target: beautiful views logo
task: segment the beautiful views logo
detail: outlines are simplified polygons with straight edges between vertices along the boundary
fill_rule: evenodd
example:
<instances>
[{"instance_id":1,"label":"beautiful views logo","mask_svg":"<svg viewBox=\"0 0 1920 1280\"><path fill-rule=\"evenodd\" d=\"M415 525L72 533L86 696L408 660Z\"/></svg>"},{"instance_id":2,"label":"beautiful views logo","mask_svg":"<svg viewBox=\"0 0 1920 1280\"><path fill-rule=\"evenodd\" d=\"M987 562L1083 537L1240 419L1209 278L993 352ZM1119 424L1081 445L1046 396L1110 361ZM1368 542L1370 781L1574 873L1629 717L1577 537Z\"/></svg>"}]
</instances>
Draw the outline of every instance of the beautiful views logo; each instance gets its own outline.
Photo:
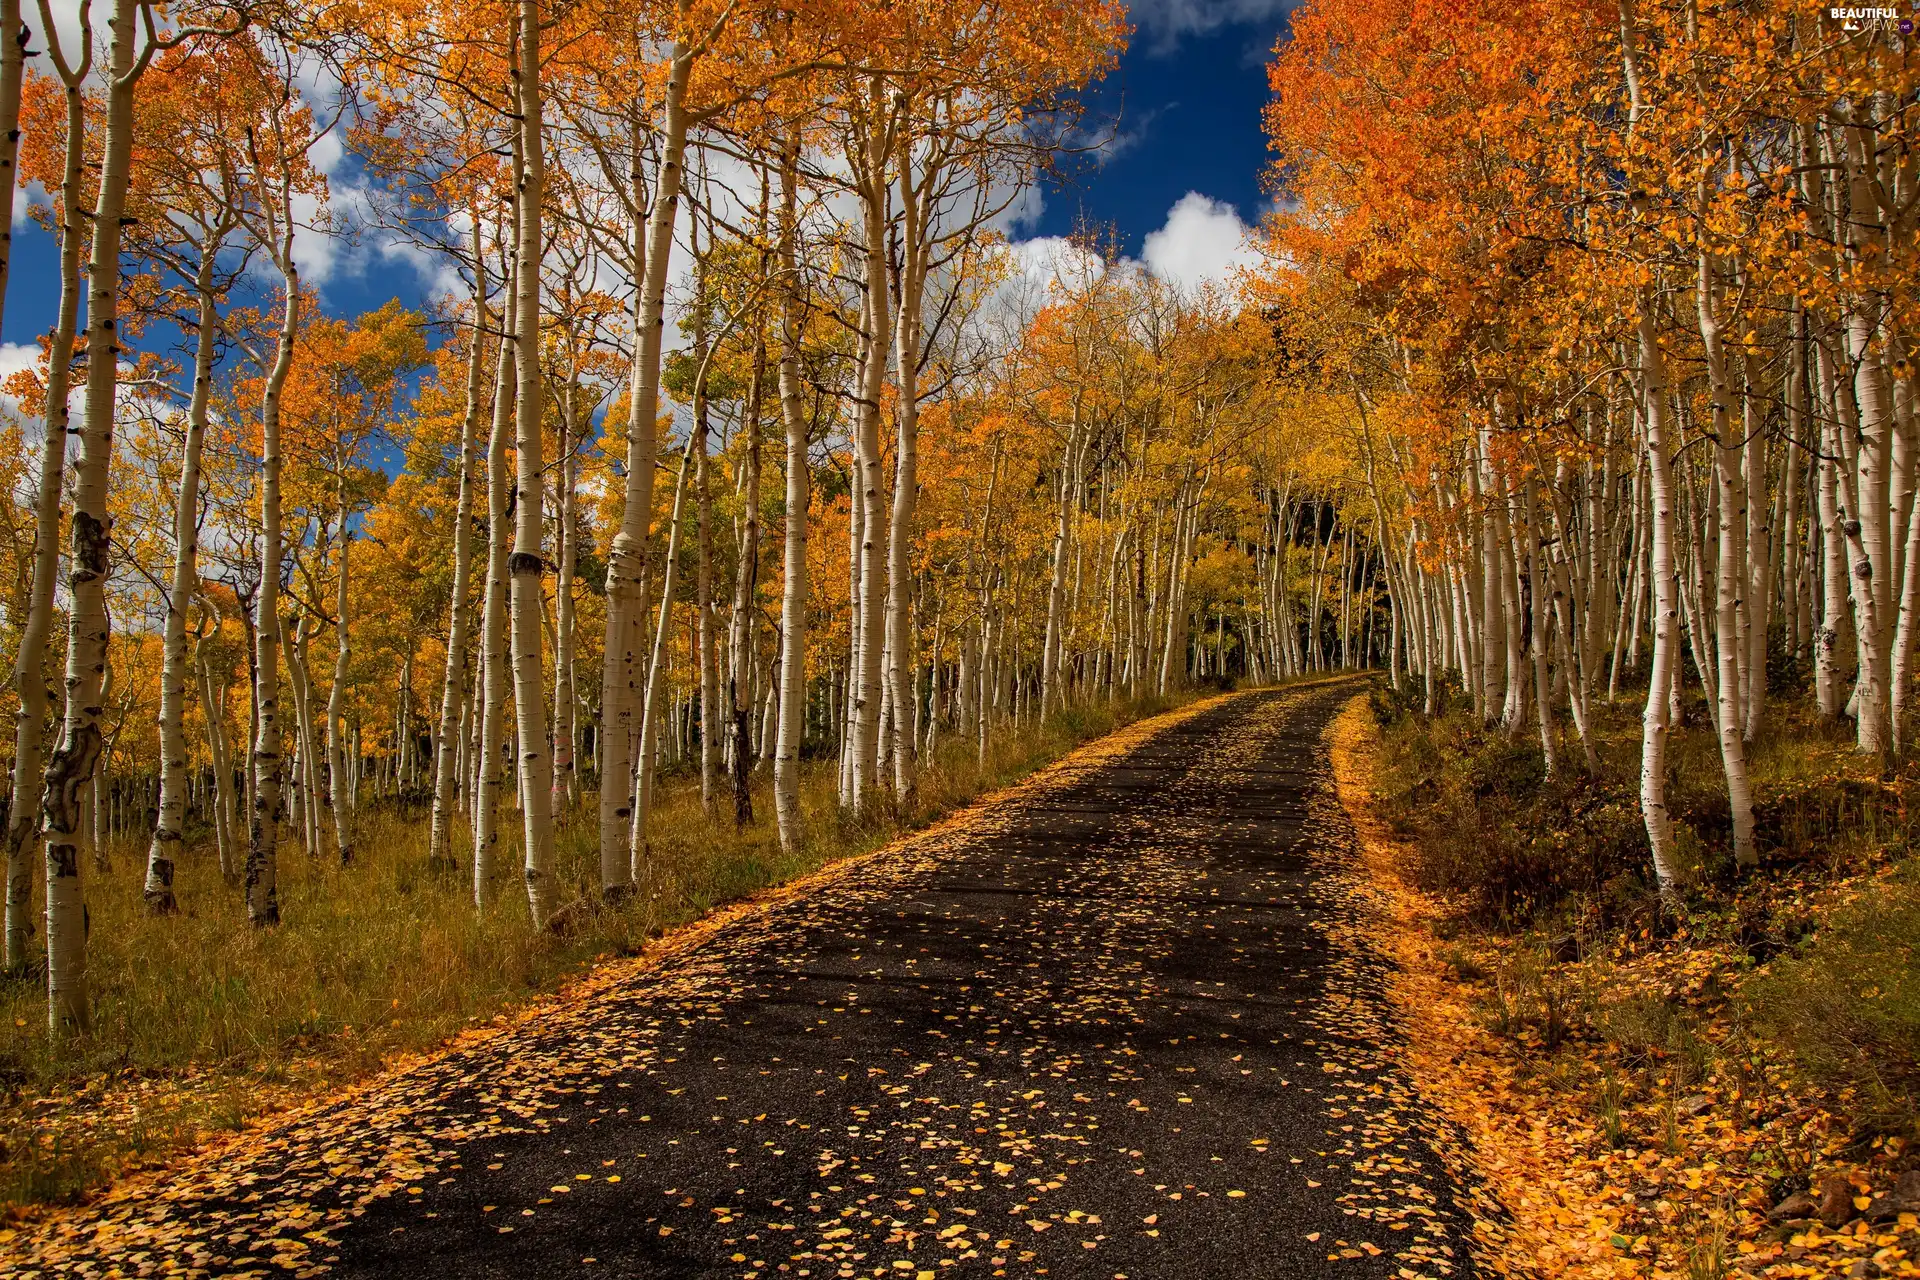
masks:
<instances>
[{"instance_id":1,"label":"beautiful views logo","mask_svg":"<svg viewBox=\"0 0 1920 1280\"><path fill-rule=\"evenodd\" d=\"M1875 7L1854 8L1850 7L1833 7L1827 11L1830 19L1840 24L1842 31L1855 32L1876 28L1896 28L1904 35L1911 34L1913 27L1912 19L1900 19L1895 9Z\"/></svg>"}]
</instances>

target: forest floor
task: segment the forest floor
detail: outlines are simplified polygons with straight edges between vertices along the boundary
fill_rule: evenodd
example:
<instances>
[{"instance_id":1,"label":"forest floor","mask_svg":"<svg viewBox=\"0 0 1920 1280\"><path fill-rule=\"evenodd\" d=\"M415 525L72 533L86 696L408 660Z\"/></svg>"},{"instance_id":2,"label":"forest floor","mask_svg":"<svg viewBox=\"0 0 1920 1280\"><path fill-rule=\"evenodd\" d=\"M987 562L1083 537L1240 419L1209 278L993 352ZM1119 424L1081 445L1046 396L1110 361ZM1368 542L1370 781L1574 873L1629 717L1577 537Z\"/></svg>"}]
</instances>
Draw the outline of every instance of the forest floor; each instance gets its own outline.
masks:
<instances>
[{"instance_id":1,"label":"forest floor","mask_svg":"<svg viewBox=\"0 0 1920 1280\"><path fill-rule=\"evenodd\" d=\"M1404 714L1380 695L1352 703L1333 728L1334 761L1371 878L1377 946L1396 959L1389 990L1406 1026L1411 1080L1473 1144L1472 1165L1509 1215L1486 1224L1490 1263L1506 1271L1568 1277L1867 1277L1920 1275L1920 1166L1913 1140L1915 1052L1920 1051L1920 898L1908 849L1910 776L1882 778L1801 708L1776 707L1777 726L1753 753L1764 863L1750 872L1721 863L1725 810L1711 738L1699 720L1677 740L1674 805L1692 879L1682 922L1664 921L1633 860L1645 861L1631 789L1633 728L1626 711L1601 725L1606 768L1599 780L1564 762L1558 779L1541 778L1537 744L1504 744L1459 713L1433 720Z\"/></svg>"},{"instance_id":2,"label":"forest floor","mask_svg":"<svg viewBox=\"0 0 1920 1280\"><path fill-rule=\"evenodd\" d=\"M1339 679L1209 700L1117 732L957 818L675 933L651 955L611 963L502 1028L470 1032L449 1050L169 1171L132 1178L90 1207L54 1212L7 1240L14 1274L363 1275L932 1276L1189 1277L1464 1277L1500 1212L1465 1170L1462 1135L1416 1093L1389 988L1392 966L1374 946L1373 900L1331 772L1325 729L1360 686Z\"/></svg>"},{"instance_id":3,"label":"forest floor","mask_svg":"<svg viewBox=\"0 0 1920 1280\"><path fill-rule=\"evenodd\" d=\"M736 830L727 796L714 816L702 811L697 777L681 765L659 783L648 892L615 909L599 904L592 792L565 815L555 835L563 930L534 931L518 884L515 815L502 814L501 876L478 911L468 876L429 873L422 808L382 801L361 810L353 865L341 867L328 847L314 857L287 839L279 860L283 924L267 931L248 926L238 884L223 879L210 848L192 832L176 885L182 912L165 918L147 915L140 896L145 845L136 835L111 843L111 859L87 869L93 1029L78 1040L48 1038L43 983L0 980L0 1226L38 1206L77 1202L118 1177L271 1122L275 1116L437 1050L465 1032L511 1025L525 1006L606 962L658 952L665 935L722 908L928 825L1114 729L1199 696L1077 706L995 734L983 761L972 744L947 735L922 766L912 810L850 819L836 805L832 762L806 762L801 796L809 839L793 856L778 847L766 777L752 787L759 821ZM455 847L471 847L461 823Z\"/></svg>"}]
</instances>

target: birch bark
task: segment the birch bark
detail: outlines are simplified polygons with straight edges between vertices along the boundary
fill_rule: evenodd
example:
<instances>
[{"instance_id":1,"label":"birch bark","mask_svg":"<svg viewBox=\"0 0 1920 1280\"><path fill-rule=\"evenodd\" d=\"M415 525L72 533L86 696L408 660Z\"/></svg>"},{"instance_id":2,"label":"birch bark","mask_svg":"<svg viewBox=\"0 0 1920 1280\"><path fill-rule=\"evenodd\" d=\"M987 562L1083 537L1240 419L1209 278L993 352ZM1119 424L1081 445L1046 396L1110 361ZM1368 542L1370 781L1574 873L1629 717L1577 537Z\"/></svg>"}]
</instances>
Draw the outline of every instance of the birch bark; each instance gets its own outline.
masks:
<instances>
[{"instance_id":1,"label":"birch bark","mask_svg":"<svg viewBox=\"0 0 1920 1280\"><path fill-rule=\"evenodd\" d=\"M636 281L634 358L630 376L622 517L608 556L607 617L602 680L602 770L599 807L601 883L605 898L616 901L632 893L637 856L631 845L637 801L628 784L634 776L637 651L646 605L646 556L652 512L665 288L683 173L686 138L691 116L684 97L695 56L692 47L682 40L672 47L664 96L661 151L653 186L653 200L642 237L637 226L634 250Z\"/></svg>"},{"instance_id":2,"label":"birch bark","mask_svg":"<svg viewBox=\"0 0 1920 1280\"><path fill-rule=\"evenodd\" d=\"M473 887L476 906L484 906L495 874L500 794L504 789L502 754L506 700L507 638L506 634L508 486L505 443L510 429L517 363L514 345L503 332L497 356L492 420L486 461L488 477L488 566L482 613L482 663L478 777L475 789ZM516 267L507 273L510 291Z\"/></svg>"},{"instance_id":3,"label":"birch bark","mask_svg":"<svg viewBox=\"0 0 1920 1280\"><path fill-rule=\"evenodd\" d=\"M672 607L687 482L690 474L689 457L683 453L676 485L668 536L660 607L652 637L645 685L630 841L633 863L630 874L630 883L644 883L650 874L648 836L654 766L661 715L660 683L667 656L666 649L672 621Z\"/></svg>"},{"instance_id":4,"label":"birch bark","mask_svg":"<svg viewBox=\"0 0 1920 1280\"><path fill-rule=\"evenodd\" d=\"M805 732L805 653L808 601L807 553L810 474L807 422L802 405L799 348L802 322L796 244L796 151L790 147L783 158L781 173L781 207L778 237L781 276L781 337L778 368L780 404L786 444L784 569L779 662L779 722L774 756L773 781L776 822L783 851L791 854L803 845L805 837L799 800L799 759Z\"/></svg>"},{"instance_id":5,"label":"birch bark","mask_svg":"<svg viewBox=\"0 0 1920 1280\"><path fill-rule=\"evenodd\" d=\"M337 859L343 867L353 862L351 832L353 799L348 779L343 719L352 652L349 584L350 580L351 506L347 484L347 459L341 459L338 520L340 524L335 606L335 658L325 711L326 718L325 745L327 764L325 803L332 816Z\"/></svg>"},{"instance_id":6,"label":"birch bark","mask_svg":"<svg viewBox=\"0 0 1920 1280\"><path fill-rule=\"evenodd\" d=\"M117 402L119 339L118 312L123 215L131 169L134 87L152 57L153 45L137 53L139 0L115 0L106 88L106 124L88 270L87 348L90 353L79 463L76 467L68 570L69 613L65 719L59 743L46 765L42 804L47 876L48 1018L55 1036L90 1027L81 867L84 844L81 803L102 750L102 681L107 662L110 623L105 596L111 524L107 494Z\"/></svg>"},{"instance_id":7,"label":"birch bark","mask_svg":"<svg viewBox=\"0 0 1920 1280\"><path fill-rule=\"evenodd\" d=\"M517 348L518 391L515 418L518 485L514 544L509 559L512 659L523 826L524 877L534 927L545 929L554 909L552 805L552 771L543 688L542 617L544 466L542 461L544 380L540 357L541 275L543 261L545 159L538 0L520 0L519 89L521 151L524 156L519 202L515 341Z\"/></svg>"},{"instance_id":8,"label":"birch bark","mask_svg":"<svg viewBox=\"0 0 1920 1280\"><path fill-rule=\"evenodd\" d=\"M59 571L61 482L69 434L72 363L81 298L82 198L85 151L86 84L93 68L92 35L88 27L77 64L68 62L57 39L49 41L48 55L62 83L66 105L60 232L60 290L56 321L49 338L47 387L42 417L44 424L35 506L34 554L28 608L15 658L12 680L19 700L6 828L5 972L23 974L28 966L32 880L28 850L41 823L42 741L49 707L44 671L56 578Z\"/></svg>"},{"instance_id":9,"label":"birch bark","mask_svg":"<svg viewBox=\"0 0 1920 1280\"><path fill-rule=\"evenodd\" d=\"M280 917L277 884L278 828L283 816L279 671L282 643L279 591L282 552L281 455L281 396L291 368L300 321L301 285L294 247L290 161L281 156L277 192L261 202L265 236L282 279L283 298L281 323L262 394L261 581L255 599L255 675L256 735L252 747L253 802L245 880L249 918L257 927L278 924ZM256 153L253 167L261 170Z\"/></svg>"},{"instance_id":10,"label":"birch bark","mask_svg":"<svg viewBox=\"0 0 1920 1280\"><path fill-rule=\"evenodd\" d=\"M749 775L752 768L751 687L758 647L754 613L761 543L762 430L763 390L766 374L766 346L764 328L757 326L743 430L747 431L742 529L739 538L729 641L728 704L733 758L732 774L735 827L740 830L754 821ZM767 185L763 177L761 206L767 207ZM759 276L765 283L766 263L763 254Z\"/></svg>"},{"instance_id":11,"label":"birch bark","mask_svg":"<svg viewBox=\"0 0 1920 1280\"><path fill-rule=\"evenodd\" d=\"M576 422L579 387L579 366L575 359L564 392L566 400L559 413L560 427L556 532L559 552L554 597L554 662L551 807L564 822L577 798L576 740L578 703L575 670L576 636L576 609L574 583L578 560L578 516L577 511L578 455L581 433Z\"/></svg>"},{"instance_id":12,"label":"birch bark","mask_svg":"<svg viewBox=\"0 0 1920 1280\"><path fill-rule=\"evenodd\" d=\"M1670 909L1678 906L1680 889L1666 796L1666 750L1669 727L1669 695L1677 664L1678 630L1677 580L1674 565L1673 483L1668 438L1666 370L1655 327L1653 298L1643 291L1638 322L1639 353L1651 505L1651 572L1653 592L1653 647L1648 695L1643 715L1641 803L1659 890Z\"/></svg>"},{"instance_id":13,"label":"birch bark","mask_svg":"<svg viewBox=\"0 0 1920 1280\"><path fill-rule=\"evenodd\" d=\"M886 372L889 325L886 228L890 220L885 95L882 81L876 75L868 85L863 145L849 157L865 167L860 181L865 261L861 317L861 379L855 413L859 500L863 509L860 554L860 641L855 664L848 804L855 814L863 812L868 793L877 783L888 555L888 535L884 467L879 436L880 401Z\"/></svg>"},{"instance_id":14,"label":"birch bark","mask_svg":"<svg viewBox=\"0 0 1920 1280\"><path fill-rule=\"evenodd\" d=\"M474 281L466 381L466 396L457 456L457 494L453 535L453 578L440 714L437 733L433 804L430 821L428 863L431 869L452 870L453 861L449 853L461 745L460 722L467 663L471 611L469 605L472 551L472 513L482 387L482 364L487 326L486 275L480 218L474 217L471 240Z\"/></svg>"},{"instance_id":15,"label":"birch bark","mask_svg":"<svg viewBox=\"0 0 1920 1280\"><path fill-rule=\"evenodd\" d=\"M182 844L186 805L187 761L184 715L188 675L186 615L197 580L198 499L201 457L211 390L218 320L214 276L222 236L209 234L201 246L195 281L197 304L195 362L174 520L174 552L163 637L160 720L160 782L158 810L149 850L143 897L149 913L166 915L178 910L174 892L175 856Z\"/></svg>"},{"instance_id":16,"label":"birch bark","mask_svg":"<svg viewBox=\"0 0 1920 1280\"><path fill-rule=\"evenodd\" d=\"M1717 731L1730 804L1735 862L1742 867L1758 864L1753 844L1753 814L1744 743L1745 718L1740 696L1742 645L1738 624L1739 601L1745 582L1746 495L1741 474L1741 444L1734 436L1728 368L1716 305L1718 292L1713 265L1704 251L1699 254L1696 293L1699 332L1706 353L1717 487L1718 547L1716 582L1715 650L1717 665Z\"/></svg>"}]
</instances>

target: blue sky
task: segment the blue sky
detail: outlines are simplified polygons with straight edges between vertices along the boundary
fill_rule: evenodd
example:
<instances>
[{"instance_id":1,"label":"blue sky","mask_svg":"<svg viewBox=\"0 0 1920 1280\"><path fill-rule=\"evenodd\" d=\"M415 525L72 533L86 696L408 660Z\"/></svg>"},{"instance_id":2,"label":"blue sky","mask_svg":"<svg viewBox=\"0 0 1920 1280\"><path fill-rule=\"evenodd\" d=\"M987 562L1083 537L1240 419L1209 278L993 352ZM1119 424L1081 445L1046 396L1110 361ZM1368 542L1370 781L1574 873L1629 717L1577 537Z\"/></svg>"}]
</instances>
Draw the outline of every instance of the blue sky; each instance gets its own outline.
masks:
<instances>
[{"instance_id":1,"label":"blue sky","mask_svg":"<svg viewBox=\"0 0 1920 1280\"><path fill-rule=\"evenodd\" d=\"M1198 202L1187 203L1188 218L1168 227L1170 211L1192 192L1207 199L1217 220L1225 204L1244 222L1254 222L1267 199L1260 185L1267 154L1259 114L1268 97L1264 66L1293 6L1283 0L1140 0L1131 6L1136 35L1118 70L1090 95L1095 110L1118 115L1118 130L1108 159L1065 189L1045 190L1046 209L1033 231L1044 236L1070 232L1078 216L1117 228L1128 255L1143 256L1148 236L1163 230L1184 237L1223 234L1229 229L1192 216ZM1217 240L1208 246L1185 244L1191 258L1210 257L1230 246Z\"/></svg>"},{"instance_id":2,"label":"blue sky","mask_svg":"<svg viewBox=\"0 0 1920 1280\"><path fill-rule=\"evenodd\" d=\"M1163 275L1189 282L1221 274L1246 256L1239 242L1245 224L1256 220L1266 198L1259 182L1266 157L1259 112L1267 96L1263 63L1285 26L1290 0L1140 0L1131 7L1137 35L1116 72L1092 92L1090 119L1108 121L1114 137L1105 156L1078 164L1069 182L1042 188L1040 214L1015 228L1018 235L1038 238L1065 235L1082 219L1116 229L1124 251ZM393 296L414 304L432 287L424 268L407 258L366 245L329 252L325 269L306 273L320 287L327 311L349 315L372 309ZM54 317L56 266L53 241L35 225L16 225L12 274L0 344L0 367L14 368Z\"/></svg>"}]
</instances>

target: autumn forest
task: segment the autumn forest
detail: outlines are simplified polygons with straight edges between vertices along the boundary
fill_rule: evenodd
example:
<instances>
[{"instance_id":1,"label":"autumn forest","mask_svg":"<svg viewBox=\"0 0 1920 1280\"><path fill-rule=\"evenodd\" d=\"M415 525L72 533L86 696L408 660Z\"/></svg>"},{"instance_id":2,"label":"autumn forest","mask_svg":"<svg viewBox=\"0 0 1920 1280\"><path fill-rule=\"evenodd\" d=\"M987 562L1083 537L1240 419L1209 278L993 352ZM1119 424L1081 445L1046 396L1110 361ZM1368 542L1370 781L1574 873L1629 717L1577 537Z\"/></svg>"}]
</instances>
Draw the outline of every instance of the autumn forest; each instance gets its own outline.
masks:
<instances>
[{"instance_id":1,"label":"autumn forest","mask_svg":"<svg viewBox=\"0 0 1920 1280\"><path fill-rule=\"evenodd\" d=\"M1410 1054L1331 1050L1326 1074L1403 1071L1464 1149L1532 1152L1488 1164L1493 1213L1456 1181L1426 1218L1347 1204L1300 1256L1455 1275L1469 1252L1576 1275L1904 1274L1919 1239L1919 884L1905 861L1920 657L1920 441L1912 333L1920 323L1920 77L1909 15L1775 0L1306 0L1264 51L1267 208L1224 277L1185 283L1145 265L1094 211L1053 241L1013 234L1029 192L1068 188L1122 136L1096 94L1138 34L1122 0L518 0L0 1L0 196L17 246L56 246L55 288L32 300L0 258L0 300L53 318L0 401L0 650L10 662L0 1149L9 1205L77 1204L122 1176L464 1037L509 1036L523 1002L637 964L671 984L685 931L715 928L715 982L752 984L781 946L920 899L887 850L1013 887L1031 858L1094 859L1063 813L1109 813L1116 901L1300 901L1309 921L1344 920L1343 875L1382 876L1370 949L1404 976L1354 988L1340 1033ZM941 1263L1001 1274L1113 1275L1115 1241L1045 1206L1036 1168L1012 1242L962 1232L965 1169L948 1206L860 1252L782 1253L799 1275L913 1273L938 1234ZM439 281L423 300L342 311L302 266L376 228ZM1167 773L1162 848L1116 834L1161 791L1079 792L1125 751ZM194 1250L124 1209L111 1236L45 1235L31 1260L53 1275L88 1249ZM994 906L968 958L1011 938L1105 937L1077 890L1021 927ZM411 1274L418 1262L332 1244L261 1243L297 1273ZM1298 979L1258 964L1199 922L1173 952L1259 993ZM711 1264L648 1253L622 1274L767 1274L745 1236L714 1237ZM1402 1123L1355 1100L1368 1147L1414 1152ZM763 943L726 934L729 903L772 895ZM486 1122L429 1138L407 1168L438 1168ZM1124 948L1089 960L1075 997L1133 970ZM1131 1275L1258 1274L1170 1254ZM1553 1119L1524 1142L1495 1124L1533 1096ZM1329 810L1269 780L1293 772L1336 799ZM1156 1216L1129 1215L1137 1249L1162 1248ZM1309 1155L1282 1133L1227 1144ZM1255 857L1272 823L1306 833ZM1795 1027L1813 999L1832 1035ZM1259 1201L1245 1178L1213 1204Z\"/></svg>"}]
</instances>

